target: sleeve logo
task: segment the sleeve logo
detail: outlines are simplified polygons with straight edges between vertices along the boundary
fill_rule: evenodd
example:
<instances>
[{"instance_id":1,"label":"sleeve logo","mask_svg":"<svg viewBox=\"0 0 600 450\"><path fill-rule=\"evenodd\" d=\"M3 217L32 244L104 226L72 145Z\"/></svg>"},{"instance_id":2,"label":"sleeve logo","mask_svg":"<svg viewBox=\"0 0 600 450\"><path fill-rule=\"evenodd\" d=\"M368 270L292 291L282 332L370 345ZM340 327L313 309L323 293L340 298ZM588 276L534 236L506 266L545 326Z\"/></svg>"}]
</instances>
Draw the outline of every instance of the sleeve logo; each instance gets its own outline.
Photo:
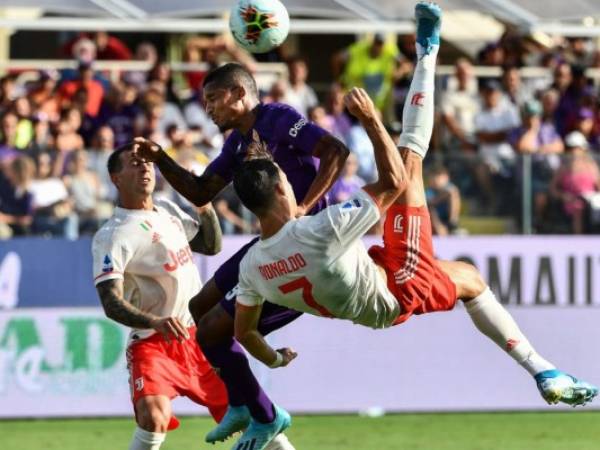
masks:
<instances>
[{"instance_id":1,"label":"sleeve logo","mask_svg":"<svg viewBox=\"0 0 600 450\"><path fill-rule=\"evenodd\" d=\"M107 273L112 272L114 268L110 257L109 255L106 255L103 261L103 265L102 270L103 273Z\"/></svg>"},{"instance_id":2,"label":"sleeve logo","mask_svg":"<svg viewBox=\"0 0 600 450\"><path fill-rule=\"evenodd\" d=\"M346 212L363 207L358 199L353 199L351 200L346 202L342 204L340 208L342 212Z\"/></svg>"},{"instance_id":3,"label":"sleeve logo","mask_svg":"<svg viewBox=\"0 0 600 450\"><path fill-rule=\"evenodd\" d=\"M290 136L294 138L298 136L299 131L307 124L307 120L305 118L301 118L298 122L294 124L292 128L290 128L289 133Z\"/></svg>"}]
</instances>

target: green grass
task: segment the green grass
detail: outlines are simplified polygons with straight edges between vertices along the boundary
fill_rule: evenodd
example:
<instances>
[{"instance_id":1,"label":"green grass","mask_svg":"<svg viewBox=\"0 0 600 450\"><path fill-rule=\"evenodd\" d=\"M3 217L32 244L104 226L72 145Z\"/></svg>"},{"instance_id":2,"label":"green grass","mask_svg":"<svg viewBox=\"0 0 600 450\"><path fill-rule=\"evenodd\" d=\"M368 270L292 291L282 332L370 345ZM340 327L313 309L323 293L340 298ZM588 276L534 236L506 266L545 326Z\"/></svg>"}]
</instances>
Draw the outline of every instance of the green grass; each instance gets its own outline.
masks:
<instances>
[{"instance_id":1,"label":"green grass","mask_svg":"<svg viewBox=\"0 0 600 450\"><path fill-rule=\"evenodd\" d=\"M541 413L445 414L410 414L390 415L375 419L352 416L294 416L294 425L286 432L298 450L537 450L600 450L600 412L573 412ZM0 449L7 450L118 450L127 448L133 428L133 422L128 419L93 419L87 420L0 421ZM208 418L183 418L180 429L170 433L161 450L229 449L232 443L210 446L203 443L203 436L213 424Z\"/></svg>"}]
</instances>

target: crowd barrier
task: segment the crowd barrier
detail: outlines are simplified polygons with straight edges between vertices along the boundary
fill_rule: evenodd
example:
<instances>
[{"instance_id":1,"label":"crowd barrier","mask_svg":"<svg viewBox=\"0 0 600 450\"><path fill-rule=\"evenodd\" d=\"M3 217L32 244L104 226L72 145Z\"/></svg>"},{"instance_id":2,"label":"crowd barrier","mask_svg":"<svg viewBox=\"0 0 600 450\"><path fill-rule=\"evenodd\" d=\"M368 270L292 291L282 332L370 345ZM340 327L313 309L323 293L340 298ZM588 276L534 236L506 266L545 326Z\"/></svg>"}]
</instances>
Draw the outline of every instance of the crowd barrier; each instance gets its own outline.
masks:
<instances>
[{"instance_id":1,"label":"crowd barrier","mask_svg":"<svg viewBox=\"0 0 600 450\"><path fill-rule=\"evenodd\" d=\"M255 371L274 400L295 412L319 413L369 411L441 411L547 409L528 374L475 330L462 306L453 311L414 318L398 328L377 331L334 320L305 316L269 337L273 346L293 346L300 355L288 368L272 370L254 363ZM104 317L93 285L89 238L73 242L57 240L24 239L0 242L0 417L118 416L131 414L125 357L127 330ZM540 353L567 370L600 384L600 247L600 237L481 237L440 238L433 243L440 258L468 260L478 266L500 299L513 314ZM203 279L208 279L220 263L250 239L246 236L226 237L222 253L212 257L197 256L196 262ZM177 400L174 409L180 414L206 414L206 410L185 400ZM369 245L378 239L367 238Z\"/></svg>"}]
</instances>

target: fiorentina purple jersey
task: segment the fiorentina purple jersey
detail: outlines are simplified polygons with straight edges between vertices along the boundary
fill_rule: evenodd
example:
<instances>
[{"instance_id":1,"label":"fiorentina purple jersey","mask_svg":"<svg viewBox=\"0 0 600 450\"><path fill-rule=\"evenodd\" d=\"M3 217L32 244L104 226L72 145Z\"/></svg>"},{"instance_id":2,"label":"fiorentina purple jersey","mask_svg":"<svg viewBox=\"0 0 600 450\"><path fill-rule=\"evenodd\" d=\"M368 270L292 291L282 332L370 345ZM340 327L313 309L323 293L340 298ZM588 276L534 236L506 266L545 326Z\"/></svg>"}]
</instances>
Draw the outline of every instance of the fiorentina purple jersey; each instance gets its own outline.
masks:
<instances>
[{"instance_id":1,"label":"fiorentina purple jersey","mask_svg":"<svg viewBox=\"0 0 600 450\"><path fill-rule=\"evenodd\" d=\"M328 132L310 122L294 109L286 105L276 103L268 104L260 103L258 107L257 117L253 127L246 135L242 135L238 130L234 130L226 141L222 150L218 157L208 166L207 171L220 176L228 183L232 181L234 170L242 164L247 152L247 148L253 141L253 130L257 132L262 142L266 144L275 161L286 174L298 202L303 200L317 173L317 165L312 155L313 149L322 136ZM311 213L317 212L327 206L326 198L322 197L316 204Z\"/></svg>"}]
</instances>

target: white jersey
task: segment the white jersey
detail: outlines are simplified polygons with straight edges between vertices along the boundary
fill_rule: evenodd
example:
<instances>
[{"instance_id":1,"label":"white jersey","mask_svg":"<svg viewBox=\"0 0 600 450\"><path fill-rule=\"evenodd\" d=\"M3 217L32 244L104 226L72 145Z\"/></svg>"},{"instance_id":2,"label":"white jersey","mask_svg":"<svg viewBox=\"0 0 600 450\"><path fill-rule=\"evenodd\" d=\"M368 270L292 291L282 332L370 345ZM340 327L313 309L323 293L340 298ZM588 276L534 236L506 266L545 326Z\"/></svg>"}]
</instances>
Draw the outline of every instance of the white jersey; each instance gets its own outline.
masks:
<instances>
[{"instance_id":1,"label":"white jersey","mask_svg":"<svg viewBox=\"0 0 600 450\"><path fill-rule=\"evenodd\" d=\"M92 245L94 279L96 284L113 279L124 279L124 296L127 301L144 312L151 313L159 317L172 316L179 318L185 326L191 326L193 322L187 307L190 299L198 293L202 286L189 244L190 240L197 234L200 224L167 199L161 199L154 202L154 210L130 210L116 207L113 217L95 234ZM141 339L152 335L155 331L151 329L141 330L133 329L129 339Z\"/></svg>"},{"instance_id":2,"label":"white jersey","mask_svg":"<svg viewBox=\"0 0 600 450\"><path fill-rule=\"evenodd\" d=\"M317 315L350 320L355 323L375 328L390 327L400 312L399 304L387 287L385 279L379 272L379 268L369 256L361 238L380 218L379 210L373 199L363 190L359 190L346 202L328 207L317 214L290 221L272 237L258 241L243 258L240 266L237 302L243 305L252 306L262 304L265 300L293 309Z\"/></svg>"}]
</instances>

